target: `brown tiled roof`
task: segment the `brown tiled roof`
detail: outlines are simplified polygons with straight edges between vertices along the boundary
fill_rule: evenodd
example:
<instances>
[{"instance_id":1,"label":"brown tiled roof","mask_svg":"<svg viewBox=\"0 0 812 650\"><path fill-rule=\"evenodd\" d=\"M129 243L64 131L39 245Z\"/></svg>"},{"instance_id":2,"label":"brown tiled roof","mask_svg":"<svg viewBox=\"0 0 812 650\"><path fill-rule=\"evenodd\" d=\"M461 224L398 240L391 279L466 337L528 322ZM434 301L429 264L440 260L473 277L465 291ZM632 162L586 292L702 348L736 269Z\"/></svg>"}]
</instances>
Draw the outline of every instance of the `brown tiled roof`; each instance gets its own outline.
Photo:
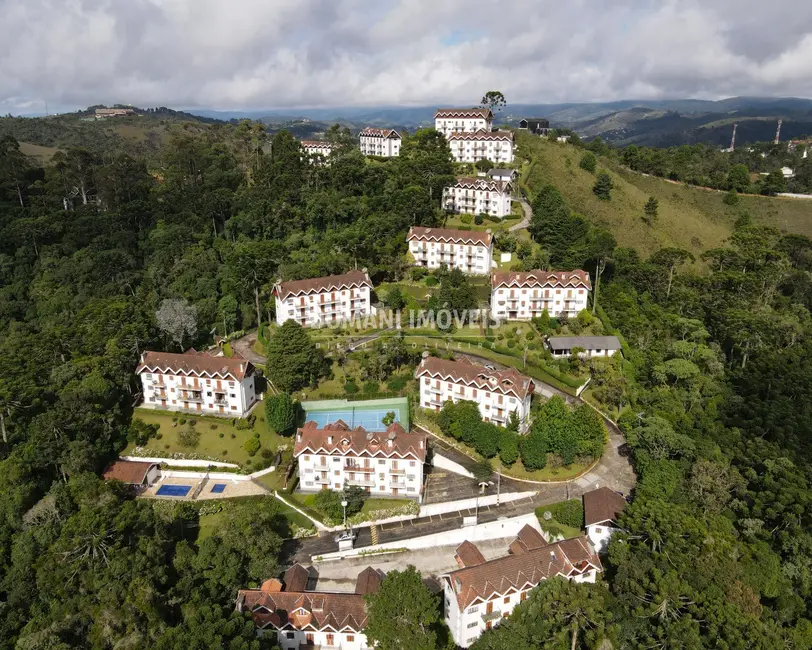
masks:
<instances>
[{"instance_id":1,"label":"brown tiled roof","mask_svg":"<svg viewBox=\"0 0 812 650\"><path fill-rule=\"evenodd\" d=\"M504 287L511 287L524 288L549 286L554 287L583 287L589 290L591 286L589 274L584 270L564 271L551 271L534 270L524 272L502 271L491 271L491 285L493 289Z\"/></svg>"},{"instance_id":2,"label":"brown tiled roof","mask_svg":"<svg viewBox=\"0 0 812 650\"><path fill-rule=\"evenodd\" d=\"M163 374L168 374L230 379L240 381L253 373L254 369L252 364L241 356L237 355L230 357L214 357L191 349L182 354L148 351L142 354L141 362L136 370L136 374L156 372Z\"/></svg>"},{"instance_id":3,"label":"brown tiled roof","mask_svg":"<svg viewBox=\"0 0 812 650\"><path fill-rule=\"evenodd\" d=\"M309 571L299 563L294 563L285 573L283 579L285 590L301 592L306 590L307 585L309 578Z\"/></svg>"},{"instance_id":4,"label":"brown tiled roof","mask_svg":"<svg viewBox=\"0 0 812 650\"><path fill-rule=\"evenodd\" d=\"M602 569L598 556L592 551L586 538L582 536L551 544L516 555L509 555L474 566L456 570L445 576L456 596L459 610L463 610L478 600L487 600L510 591L526 589L538 585L540 581L560 575L567 577L580 574L591 568Z\"/></svg>"},{"instance_id":5,"label":"brown tiled roof","mask_svg":"<svg viewBox=\"0 0 812 650\"><path fill-rule=\"evenodd\" d=\"M299 144L303 147L308 148L320 147L333 148L333 143L327 141L311 140L301 140Z\"/></svg>"},{"instance_id":6,"label":"brown tiled roof","mask_svg":"<svg viewBox=\"0 0 812 650\"><path fill-rule=\"evenodd\" d=\"M141 461L117 460L105 469L102 475L105 480L118 480L127 484L140 485L143 483L150 468L157 465L157 463Z\"/></svg>"},{"instance_id":7,"label":"brown tiled roof","mask_svg":"<svg viewBox=\"0 0 812 650\"><path fill-rule=\"evenodd\" d=\"M350 430L347 424L340 420L319 429L317 423L310 421L298 430L294 447L294 457L306 452L352 456L409 458L425 462L427 447L427 435L418 433L407 433L400 424L396 422L390 425L385 432L368 432L361 427Z\"/></svg>"},{"instance_id":8,"label":"brown tiled roof","mask_svg":"<svg viewBox=\"0 0 812 650\"><path fill-rule=\"evenodd\" d=\"M360 131L360 136L378 137L387 138L392 137L401 138L400 134L394 129L385 129L379 128L367 127Z\"/></svg>"},{"instance_id":9,"label":"brown tiled roof","mask_svg":"<svg viewBox=\"0 0 812 650\"><path fill-rule=\"evenodd\" d=\"M542 534L535 528L527 524L519 532L516 539L509 545L509 551L513 554L519 555L529 551L538 549L547 545L547 541Z\"/></svg>"},{"instance_id":10,"label":"brown tiled roof","mask_svg":"<svg viewBox=\"0 0 812 650\"><path fill-rule=\"evenodd\" d=\"M474 132L458 132L452 133L446 138L450 141L461 140L506 140L513 141L514 137L512 131L491 131L479 130Z\"/></svg>"},{"instance_id":11,"label":"brown tiled roof","mask_svg":"<svg viewBox=\"0 0 812 650\"><path fill-rule=\"evenodd\" d=\"M434 119L455 119L476 118L493 119L493 114L491 110L486 108L475 107L470 109L452 108L442 108L435 111Z\"/></svg>"},{"instance_id":12,"label":"brown tiled roof","mask_svg":"<svg viewBox=\"0 0 812 650\"><path fill-rule=\"evenodd\" d=\"M502 192L512 191L512 184L508 181L499 181L487 178L469 177L459 177L454 184L448 187L455 188Z\"/></svg>"},{"instance_id":13,"label":"brown tiled roof","mask_svg":"<svg viewBox=\"0 0 812 650\"><path fill-rule=\"evenodd\" d=\"M623 496L606 487L602 487L595 490L583 494L584 514L585 525L593 525L617 520L620 514L626 506L626 502Z\"/></svg>"},{"instance_id":14,"label":"brown tiled roof","mask_svg":"<svg viewBox=\"0 0 812 650\"><path fill-rule=\"evenodd\" d=\"M468 231L452 229L430 228L414 226L410 228L407 240L408 242L414 239L459 244L484 245L490 247L493 240L493 236L491 232L485 231Z\"/></svg>"},{"instance_id":15,"label":"brown tiled roof","mask_svg":"<svg viewBox=\"0 0 812 650\"><path fill-rule=\"evenodd\" d=\"M381 570L368 567L357 576L356 582L355 593L361 595L375 593L378 591L385 574Z\"/></svg>"},{"instance_id":16,"label":"brown tiled roof","mask_svg":"<svg viewBox=\"0 0 812 650\"><path fill-rule=\"evenodd\" d=\"M455 558L460 568L465 568L482 564L486 561L485 558L479 549L470 541L466 540L458 546L455 552Z\"/></svg>"},{"instance_id":17,"label":"brown tiled roof","mask_svg":"<svg viewBox=\"0 0 812 650\"><path fill-rule=\"evenodd\" d=\"M480 365L475 364L465 358L455 361L447 360L434 357L428 357L422 360L416 371L415 376L419 378L426 376L456 383L461 383L481 389L513 396L523 400L526 396L534 391L534 384L532 378L522 375L514 369L496 370L490 370Z\"/></svg>"},{"instance_id":18,"label":"brown tiled roof","mask_svg":"<svg viewBox=\"0 0 812 650\"><path fill-rule=\"evenodd\" d=\"M330 291L348 289L365 286L372 288L372 284L367 273L362 270L352 270L344 274L301 280L282 282L278 283L274 289L274 293L281 301L292 295L305 295Z\"/></svg>"}]
</instances>

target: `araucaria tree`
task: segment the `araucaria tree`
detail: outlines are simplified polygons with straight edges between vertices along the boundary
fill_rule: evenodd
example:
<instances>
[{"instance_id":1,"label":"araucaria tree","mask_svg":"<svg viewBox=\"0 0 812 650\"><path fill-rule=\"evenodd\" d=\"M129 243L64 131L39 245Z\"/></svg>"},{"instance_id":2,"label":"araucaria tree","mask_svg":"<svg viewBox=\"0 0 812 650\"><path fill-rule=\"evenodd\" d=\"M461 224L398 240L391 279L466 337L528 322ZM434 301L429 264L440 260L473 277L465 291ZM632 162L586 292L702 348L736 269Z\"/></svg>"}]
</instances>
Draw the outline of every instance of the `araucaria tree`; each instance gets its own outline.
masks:
<instances>
[{"instance_id":1,"label":"araucaria tree","mask_svg":"<svg viewBox=\"0 0 812 650\"><path fill-rule=\"evenodd\" d=\"M409 566L403 571L392 570L388 573L382 582L378 592L365 596L368 613L368 623L365 631L370 644L381 650L437 650L437 628L440 622L439 598L430 592L423 583L421 575L414 566Z\"/></svg>"},{"instance_id":2,"label":"araucaria tree","mask_svg":"<svg viewBox=\"0 0 812 650\"><path fill-rule=\"evenodd\" d=\"M502 92L493 90L492 90L485 93L479 103L485 108L489 108L490 110L495 112L506 106L506 99Z\"/></svg>"}]
</instances>

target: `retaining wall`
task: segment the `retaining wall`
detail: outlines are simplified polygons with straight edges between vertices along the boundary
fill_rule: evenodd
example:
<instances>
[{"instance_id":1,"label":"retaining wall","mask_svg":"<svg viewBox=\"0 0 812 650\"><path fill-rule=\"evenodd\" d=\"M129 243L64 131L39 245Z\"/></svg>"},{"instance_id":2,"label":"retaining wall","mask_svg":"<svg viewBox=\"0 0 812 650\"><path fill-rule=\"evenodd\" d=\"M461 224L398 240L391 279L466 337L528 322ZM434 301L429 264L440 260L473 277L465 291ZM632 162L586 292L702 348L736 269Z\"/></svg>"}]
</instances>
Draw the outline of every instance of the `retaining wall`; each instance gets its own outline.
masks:
<instances>
[{"instance_id":1,"label":"retaining wall","mask_svg":"<svg viewBox=\"0 0 812 650\"><path fill-rule=\"evenodd\" d=\"M520 500L534 496L537 492L531 491L526 492L520 492L504 493L500 495L489 495L454 501L434 503L421 506L419 516L422 517L460 511L485 506L496 505L498 499L500 504Z\"/></svg>"},{"instance_id":2,"label":"retaining wall","mask_svg":"<svg viewBox=\"0 0 812 650\"><path fill-rule=\"evenodd\" d=\"M435 451L432 460L432 466L443 469L471 478L475 478L473 474L458 463L450 459Z\"/></svg>"}]
</instances>

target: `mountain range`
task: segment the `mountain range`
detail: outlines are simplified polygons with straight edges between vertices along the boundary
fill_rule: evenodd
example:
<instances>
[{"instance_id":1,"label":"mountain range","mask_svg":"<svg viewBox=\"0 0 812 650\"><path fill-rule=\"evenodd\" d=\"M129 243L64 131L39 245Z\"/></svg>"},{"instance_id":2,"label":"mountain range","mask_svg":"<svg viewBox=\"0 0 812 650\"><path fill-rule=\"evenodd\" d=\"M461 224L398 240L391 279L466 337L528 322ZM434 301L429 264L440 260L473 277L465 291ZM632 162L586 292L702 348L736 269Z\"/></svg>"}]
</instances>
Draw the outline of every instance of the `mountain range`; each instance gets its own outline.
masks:
<instances>
[{"instance_id":1,"label":"mountain range","mask_svg":"<svg viewBox=\"0 0 812 650\"><path fill-rule=\"evenodd\" d=\"M627 100L598 103L525 104L509 105L497 114L497 123L516 126L522 117L546 117L553 127L573 129L585 138L600 137L619 146L634 144L650 146L670 146L699 143L723 147L729 145L734 123L738 124L737 143L773 140L779 118L782 122L781 139L799 138L812 133L812 99L799 98L735 97L716 101L691 99L657 100ZM262 121L273 129L292 124L316 134L326 125L338 123L357 130L365 126L389 127L409 130L432 125L435 106L384 106L380 107L352 107L242 111L188 110L192 114L223 120L247 118Z\"/></svg>"}]
</instances>

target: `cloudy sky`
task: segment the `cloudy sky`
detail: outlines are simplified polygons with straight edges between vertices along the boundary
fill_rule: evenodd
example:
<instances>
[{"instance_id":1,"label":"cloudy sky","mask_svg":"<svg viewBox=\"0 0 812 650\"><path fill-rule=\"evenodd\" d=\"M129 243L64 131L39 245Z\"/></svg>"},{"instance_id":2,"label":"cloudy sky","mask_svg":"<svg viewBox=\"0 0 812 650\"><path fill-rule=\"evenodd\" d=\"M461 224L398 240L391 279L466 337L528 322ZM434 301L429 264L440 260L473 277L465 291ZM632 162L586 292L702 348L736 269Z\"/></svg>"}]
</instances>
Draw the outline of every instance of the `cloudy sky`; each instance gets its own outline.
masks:
<instances>
[{"instance_id":1,"label":"cloudy sky","mask_svg":"<svg viewBox=\"0 0 812 650\"><path fill-rule=\"evenodd\" d=\"M812 97L812 2L805 0L518 0L503 2L477 0L0 0L0 114L41 112L46 101L52 111L101 103L242 109L284 107L463 104L476 103L485 89L501 89L511 103L698 97L717 98L738 95L784 95Z\"/></svg>"}]
</instances>

